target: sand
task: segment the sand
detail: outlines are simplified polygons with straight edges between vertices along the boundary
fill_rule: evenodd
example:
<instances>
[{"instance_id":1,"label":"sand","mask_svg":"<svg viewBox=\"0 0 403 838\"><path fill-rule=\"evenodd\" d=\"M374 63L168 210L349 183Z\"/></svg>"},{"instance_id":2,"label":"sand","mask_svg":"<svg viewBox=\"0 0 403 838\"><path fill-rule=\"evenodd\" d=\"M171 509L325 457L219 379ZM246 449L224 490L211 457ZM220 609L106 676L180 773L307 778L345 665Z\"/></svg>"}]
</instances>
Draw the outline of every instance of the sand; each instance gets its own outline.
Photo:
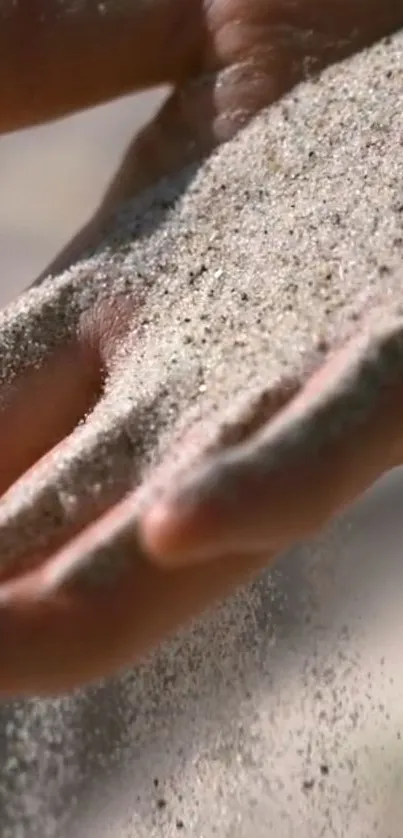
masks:
<instances>
[{"instance_id":1,"label":"sand","mask_svg":"<svg viewBox=\"0 0 403 838\"><path fill-rule=\"evenodd\" d=\"M214 445L222 432L221 413L227 411L225 433L239 434L243 418L283 376L302 377L339 341L354 333L371 313L377 322L393 315L400 322L403 240L402 146L403 37L399 35L298 88L197 169L189 169L124 207L100 247L60 277L49 279L26 294L0 317L1 378L8 381L71 337L84 312L119 293L140 299L138 316L110 376L103 399L57 454L37 471L28 484L10 489L0 511L2 561L13 561L22 544L37 545L66 528L79 509L127 491L162 462L164 480L178 464L178 442L193 422L204 422L206 439ZM307 835L378 835L369 787L362 778L346 798L345 785L352 782L349 771L317 800L312 814L307 797L311 775L304 778L294 745L275 719L282 700L294 719L290 695L269 694L267 661L271 595L269 586L250 590L154 657L150 665L121 681L108 713L120 719L114 745L116 760L139 760L132 799L124 819L119 795L119 813L102 816L93 834L118 837L186 834L242 838L271 834L285 838L306 822ZM5 780L4 805L11 819L2 834L14 836L17 817L21 836L67 835L60 799L86 769L81 739L82 709L88 725L97 708L86 695L65 703L28 705L21 733L18 715L9 730L9 753L26 737L43 767L43 775L33 777L33 762ZM348 736L362 736L354 696L348 691L338 699L337 724L325 715L323 740L337 751ZM186 708L193 713L198 745L192 751L176 729ZM163 766L170 804L154 801L160 779L151 777L154 763ZM314 697L310 692L308 715L292 722L293 730L315 725ZM226 694L226 702L212 728L208 722L214 695ZM48 741L41 744L35 716L46 726ZM231 685L229 696L219 672L221 659ZM140 773L147 776L151 787L142 799ZM294 790L293 807L287 807L288 783ZM306 679L311 691L316 678L312 669ZM292 760L285 760L286 748L294 748ZM318 767L322 788L327 771ZM108 803L96 803L101 814ZM315 745L319 760L321 735ZM261 625L253 624L259 610Z\"/></svg>"}]
</instances>

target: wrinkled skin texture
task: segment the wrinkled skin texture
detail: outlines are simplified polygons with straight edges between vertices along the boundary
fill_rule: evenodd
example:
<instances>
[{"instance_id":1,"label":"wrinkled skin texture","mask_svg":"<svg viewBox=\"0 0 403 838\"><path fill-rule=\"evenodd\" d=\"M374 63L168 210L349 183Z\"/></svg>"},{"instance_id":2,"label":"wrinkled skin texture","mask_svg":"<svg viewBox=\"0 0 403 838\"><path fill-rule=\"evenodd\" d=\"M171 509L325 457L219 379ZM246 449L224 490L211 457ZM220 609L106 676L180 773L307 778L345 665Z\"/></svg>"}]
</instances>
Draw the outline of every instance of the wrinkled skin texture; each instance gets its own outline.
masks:
<instances>
[{"instance_id":1,"label":"wrinkled skin texture","mask_svg":"<svg viewBox=\"0 0 403 838\"><path fill-rule=\"evenodd\" d=\"M250 431L246 440L204 457L202 440L199 466L137 518L133 514L137 492L114 505L109 498L96 512L79 512L68 533L44 532L45 546L2 572L0 591L0 692L4 695L57 692L71 688L132 663L169 632L230 591L294 543L314 533L387 470L400 463L403 398L402 323L395 322L327 358L322 369L273 395L265 426ZM163 174L209 152L218 143L230 139L252 116L310 73L403 26L402 0L237 0L128 0L118 6L106 2L102 16L89 1L78 5L42 0L34 6L0 0L0 129L5 131L44 121L155 83L170 82L175 90L151 125L135 138L96 216L49 269L53 274L70 263L101 228L117 204ZM3 447L0 488L4 494L17 479L31 481L35 464L66 437L100 397L106 379L112 375L115 350L131 330L136 317L136 301L113 300L113 296L78 320L74 335L62 345L50 348L39 365L21 371L16 380L4 379L0 396L0 432ZM359 426L352 416L336 437L324 430L320 446L312 447L320 417L332 419L346 400L361 393L369 356L378 381L374 398L363 405ZM104 547L124 567L103 585L93 585L84 570L99 559ZM391 348L396 360L393 377L383 363ZM12 72L16 85L6 85ZM70 65L72 50L78 59Z\"/></svg>"}]
</instances>

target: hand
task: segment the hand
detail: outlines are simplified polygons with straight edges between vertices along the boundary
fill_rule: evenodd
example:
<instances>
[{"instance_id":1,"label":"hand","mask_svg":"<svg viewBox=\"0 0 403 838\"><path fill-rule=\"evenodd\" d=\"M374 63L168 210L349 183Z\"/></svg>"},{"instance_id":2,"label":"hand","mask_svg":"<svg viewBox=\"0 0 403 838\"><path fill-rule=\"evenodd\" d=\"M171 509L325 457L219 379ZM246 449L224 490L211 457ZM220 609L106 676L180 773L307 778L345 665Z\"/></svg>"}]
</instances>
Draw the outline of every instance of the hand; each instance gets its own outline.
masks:
<instances>
[{"instance_id":1,"label":"hand","mask_svg":"<svg viewBox=\"0 0 403 838\"><path fill-rule=\"evenodd\" d=\"M1 490L5 492L0 510L1 564L0 587L0 693L7 694L60 692L113 672L145 654L160 639L275 559L277 554L317 530L387 469L401 462L403 391L402 322L388 322L328 359L316 374L291 386L288 382L271 394L261 426L239 445L226 444L212 457L203 452L203 437L195 468L169 492L158 496L145 484L131 492L141 458L134 371L126 368L125 400L115 398L115 387L122 388L117 350L130 353L130 365L137 365L132 325L137 321L131 288L87 282L86 309L80 308L80 277L74 281L66 277L47 283L47 290L33 289L1 317L0 330L3 379L0 394L0 435L3 442Z\"/></svg>"},{"instance_id":2,"label":"hand","mask_svg":"<svg viewBox=\"0 0 403 838\"><path fill-rule=\"evenodd\" d=\"M0 592L0 691L5 694L61 691L107 674L137 659L161 638L275 558L278 552L313 531L399 459L400 384L374 391L374 404L364 411L359 436L348 409L342 438L325 440L319 454L310 448L323 409L335 411L347 395L360 393L361 377L350 385L337 377L337 358L324 367L318 407L313 395L319 379L301 380L271 395L272 416L265 414L262 430L244 444L210 458L200 450L199 464L183 487L157 502L147 495L147 485L127 495L138 480L132 470L137 403L128 378L128 402L116 406L112 390L120 384L119 350L133 355L133 337L141 300L134 278L114 280L113 269L102 283L83 269L81 277L60 277L32 291L2 315L0 325L1 388L0 393L0 435L3 447L0 488L4 495L0 509L2 565ZM212 140L224 140L239 123L231 117L241 114L241 122L283 89L299 78L305 61L289 68L289 43L277 42L273 66L273 20L268 27L260 16L262 6L217 3L205 5L201 20L215 59L207 49L197 73L212 71L204 90L219 98L215 118L205 121L202 108L189 111L166 110L156 149L174 149L171 159L183 160L177 127L185 122L201 151L207 150L203 133L205 124L212 126ZM402 22L394 4L384 4L376 20L356 6L362 33L350 49L365 41ZM345 15L329 15L328 25L340 36L340 25L351 24L349 3ZM376 358L389 358L388 330L374 342ZM246 24L234 28L240 39L235 50L227 14L241 14ZM131 191L137 179L133 174L114 192L114 200ZM352 348L339 360L348 364L367 355ZM355 453L350 472L338 454L350 450ZM277 55L285 57L285 76L278 75ZM315 36L320 62L330 57ZM184 79L192 76L188 67L177 89L191 91ZM251 487L260 489L259 508L249 494ZM302 5L300 23L315 10ZM276 513L269 524L265 515L269 502ZM170 146L165 140L172 129L175 138ZM381 386L389 378L382 365ZM234 79L227 89L223 75ZM240 523L229 518L236 509Z\"/></svg>"}]
</instances>

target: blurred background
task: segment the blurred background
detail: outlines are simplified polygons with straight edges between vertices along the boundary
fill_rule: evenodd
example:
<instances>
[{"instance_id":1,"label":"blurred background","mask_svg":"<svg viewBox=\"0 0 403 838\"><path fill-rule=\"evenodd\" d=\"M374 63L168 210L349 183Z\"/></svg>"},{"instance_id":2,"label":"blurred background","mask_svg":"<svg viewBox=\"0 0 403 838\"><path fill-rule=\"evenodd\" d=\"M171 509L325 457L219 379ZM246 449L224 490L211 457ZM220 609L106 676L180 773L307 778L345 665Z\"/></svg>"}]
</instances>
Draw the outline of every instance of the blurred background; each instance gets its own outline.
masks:
<instances>
[{"instance_id":1,"label":"blurred background","mask_svg":"<svg viewBox=\"0 0 403 838\"><path fill-rule=\"evenodd\" d=\"M0 306L8 302L35 279L36 275L45 267L72 235L91 215L120 160L125 147L133 136L153 115L166 95L168 90L160 89L150 93L140 94L62 121L31 130L0 137Z\"/></svg>"}]
</instances>

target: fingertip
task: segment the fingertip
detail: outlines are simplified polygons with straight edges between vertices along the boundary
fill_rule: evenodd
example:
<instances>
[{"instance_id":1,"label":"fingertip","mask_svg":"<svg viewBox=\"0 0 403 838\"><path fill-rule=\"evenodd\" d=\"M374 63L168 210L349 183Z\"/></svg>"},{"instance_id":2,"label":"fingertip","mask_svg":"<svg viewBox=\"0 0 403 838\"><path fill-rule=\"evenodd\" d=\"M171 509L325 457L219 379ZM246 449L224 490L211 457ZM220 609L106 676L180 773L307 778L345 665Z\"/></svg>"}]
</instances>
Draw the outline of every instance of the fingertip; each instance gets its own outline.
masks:
<instances>
[{"instance_id":1,"label":"fingertip","mask_svg":"<svg viewBox=\"0 0 403 838\"><path fill-rule=\"evenodd\" d=\"M180 507L177 501L161 500L154 505L144 514L139 526L140 537L144 548L155 564L164 569L173 569L208 559L210 552L210 543L211 522L208 510L191 505Z\"/></svg>"},{"instance_id":2,"label":"fingertip","mask_svg":"<svg viewBox=\"0 0 403 838\"><path fill-rule=\"evenodd\" d=\"M162 567L176 566L176 561L183 545L183 532L181 532L181 517L177 509L168 502L160 501L155 504L143 516L139 524L139 535L146 552L151 555L154 562Z\"/></svg>"}]
</instances>

